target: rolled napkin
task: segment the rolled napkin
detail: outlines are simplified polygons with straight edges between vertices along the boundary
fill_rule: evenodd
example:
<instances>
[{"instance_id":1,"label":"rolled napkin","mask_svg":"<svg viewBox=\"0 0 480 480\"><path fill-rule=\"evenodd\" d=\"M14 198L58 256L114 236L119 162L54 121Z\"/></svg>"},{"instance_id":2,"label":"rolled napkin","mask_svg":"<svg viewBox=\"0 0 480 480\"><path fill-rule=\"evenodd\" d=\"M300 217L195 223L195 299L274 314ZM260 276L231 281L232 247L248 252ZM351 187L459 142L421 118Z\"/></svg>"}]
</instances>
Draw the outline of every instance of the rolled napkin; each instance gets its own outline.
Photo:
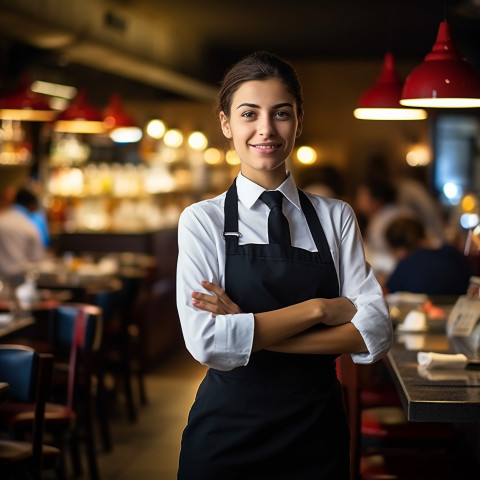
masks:
<instances>
[{"instance_id":1,"label":"rolled napkin","mask_svg":"<svg viewBox=\"0 0 480 480\"><path fill-rule=\"evenodd\" d=\"M464 368L467 364L467 357L463 354L445 354L430 352L418 352L417 356L417 360L419 365L427 369L439 369L443 368L448 369L460 369Z\"/></svg>"},{"instance_id":2,"label":"rolled napkin","mask_svg":"<svg viewBox=\"0 0 480 480\"><path fill-rule=\"evenodd\" d=\"M478 385L478 377L476 372L465 369L429 369L418 365L417 370L420 376L430 381L439 382L460 382L464 384L474 385Z\"/></svg>"}]
</instances>

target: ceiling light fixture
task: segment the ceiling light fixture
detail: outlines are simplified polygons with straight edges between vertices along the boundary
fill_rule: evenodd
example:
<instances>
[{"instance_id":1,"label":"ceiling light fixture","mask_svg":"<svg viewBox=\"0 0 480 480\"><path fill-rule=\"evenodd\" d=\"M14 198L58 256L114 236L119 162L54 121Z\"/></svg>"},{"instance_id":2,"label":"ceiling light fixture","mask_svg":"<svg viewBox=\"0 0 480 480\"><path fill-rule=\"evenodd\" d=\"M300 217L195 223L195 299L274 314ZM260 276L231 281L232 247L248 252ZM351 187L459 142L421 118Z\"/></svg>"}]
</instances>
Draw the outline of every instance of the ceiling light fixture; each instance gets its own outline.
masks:
<instances>
[{"instance_id":1,"label":"ceiling light fixture","mask_svg":"<svg viewBox=\"0 0 480 480\"><path fill-rule=\"evenodd\" d=\"M427 118L427 113L425 110L416 108L405 108L399 102L401 97L402 89L402 81L395 68L394 57L392 53L387 52L384 57L381 73L376 80L375 84L364 92L359 99L358 106L353 113L357 119L368 120L422 120Z\"/></svg>"},{"instance_id":2,"label":"ceiling light fixture","mask_svg":"<svg viewBox=\"0 0 480 480\"><path fill-rule=\"evenodd\" d=\"M31 90L30 85L30 78L27 74L22 76L19 86L8 95L0 99L0 119L24 121L39 121L48 122L53 121L57 113L50 108L43 96Z\"/></svg>"},{"instance_id":3,"label":"ceiling light fixture","mask_svg":"<svg viewBox=\"0 0 480 480\"><path fill-rule=\"evenodd\" d=\"M430 53L427 54L423 62L412 71L405 81L400 102L402 105L414 107L437 108L480 108L480 74L471 67L462 56L452 41L449 24L444 20L439 27L436 41Z\"/></svg>"},{"instance_id":4,"label":"ceiling light fixture","mask_svg":"<svg viewBox=\"0 0 480 480\"><path fill-rule=\"evenodd\" d=\"M54 125L54 130L59 132L72 133L80 133L99 134L105 132L105 126L101 115L96 108L89 104L86 97L86 93L84 89L81 89L68 108L64 111L60 113Z\"/></svg>"},{"instance_id":5,"label":"ceiling light fixture","mask_svg":"<svg viewBox=\"0 0 480 480\"><path fill-rule=\"evenodd\" d=\"M108 104L103 113L104 117L103 120L110 137L115 143L118 143L122 144L139 142L142 137L142 130L135 123L133 119L122 107L120 94L116 93L111 96Z\"/></svg>"}]
</instances>

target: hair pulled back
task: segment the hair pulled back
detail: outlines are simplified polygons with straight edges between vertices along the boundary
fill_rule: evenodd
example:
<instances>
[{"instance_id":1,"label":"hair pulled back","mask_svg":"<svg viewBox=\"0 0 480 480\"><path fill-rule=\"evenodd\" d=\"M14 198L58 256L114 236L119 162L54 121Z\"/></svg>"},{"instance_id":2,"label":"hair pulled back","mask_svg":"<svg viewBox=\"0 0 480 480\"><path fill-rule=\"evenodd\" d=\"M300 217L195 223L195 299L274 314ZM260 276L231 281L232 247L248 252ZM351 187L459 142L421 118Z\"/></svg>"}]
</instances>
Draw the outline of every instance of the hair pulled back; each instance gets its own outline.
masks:
<instances>
[{"instance_id":1,"label":"hair pulled back","mask_svg":"<svg viewBox=\"0 0 480 480\"><path fill-rule=\"evenodd\" d=\"M226 73L223 78L218 96L218 108L229 117L233 96L242 84L249 81L262 80L266 80L272 78L278 78L289 92L295 98L297 109L297 116L301 116L303 112L303 98L302 89L299 80L295 71L291 65L276 55L265 51L258 51L246 56L231 67Z\"/></svg>"},{"instance_id":2,"label":"hair pulled back","mask_svg":"<svg viewBox=\"0 0 480 480\"><path fill-rule=\"evenodd\" d=\"M424 226L418 219L409 217L401 217L392 221L386 229L385 234L386 239L391 248L405 248L409 251L412 251L419 247L422 241L426 238L426 234Z\"/></svg>"}]
</instances>

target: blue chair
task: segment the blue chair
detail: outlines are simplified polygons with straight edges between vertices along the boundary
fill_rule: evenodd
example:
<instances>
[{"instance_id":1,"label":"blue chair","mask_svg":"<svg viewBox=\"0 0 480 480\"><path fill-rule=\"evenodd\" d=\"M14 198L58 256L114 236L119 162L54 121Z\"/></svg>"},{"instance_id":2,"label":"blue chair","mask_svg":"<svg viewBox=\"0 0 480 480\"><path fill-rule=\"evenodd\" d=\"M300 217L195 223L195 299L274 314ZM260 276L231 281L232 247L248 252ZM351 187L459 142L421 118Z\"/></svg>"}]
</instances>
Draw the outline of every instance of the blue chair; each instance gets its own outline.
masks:
<instances>
[{"instance_id":1,"label":"blue chair","mask_svg":"<svg viewBox=\"0 0 480 480\"><path fill-rule=\"evenodd\" d=\"M52 352L55 358L51 394L45 408L45 431L52 439L54 443L62 452L62 470L65 470L65 451L69 446L72 456L72 465L75 475L79 476L83 470L79 446L84 445L89 472L89 478L95 480L99 478L93 421L94 417L94 398L92 386L95 356L101 344L102 332L102 313L100 308L92 305L80 303L60 304L53 310L50 337ZM14 431L23 432L29 428L34 420L34 413L32 409L8 409L8 404L0 406L0 416L5 419Z\"/></svg>"},{"instance_id":2,"label":"blue chair","mask_svg":"<svg viewBox=\"0 0 480 480\"><path fill-rule=\"evenodd\" d=\"M55 447L43 445L45 405L50 389L53 360L53 356L48 354L40 354L32 348L26 346L5 344L0 346L0 380L9 384L8 401L1 406L18 402L29 406L33 413L30 432L29 433L30 441L25 441L14 438L0 439L0 472L3 478L8 479L27 474L36 480L41 478L44 465L43 459L47 456L51 459L60 457L60 451Z\"/></svg>"}]
</instances>

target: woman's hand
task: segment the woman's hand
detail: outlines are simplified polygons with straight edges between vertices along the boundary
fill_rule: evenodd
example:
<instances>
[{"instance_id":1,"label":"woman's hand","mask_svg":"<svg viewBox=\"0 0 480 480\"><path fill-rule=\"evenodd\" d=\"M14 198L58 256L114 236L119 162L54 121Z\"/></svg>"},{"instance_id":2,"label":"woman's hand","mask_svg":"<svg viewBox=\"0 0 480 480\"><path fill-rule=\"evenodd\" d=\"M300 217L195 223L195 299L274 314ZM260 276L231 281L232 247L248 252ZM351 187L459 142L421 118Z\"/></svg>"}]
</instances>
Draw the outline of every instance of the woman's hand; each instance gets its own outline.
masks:
<instances>
[{"instance_id":1,"label":"woman's hand","mask_svg":"<svg viewBox=\"0 0 480 480\"><path fill-rule=\"evenodd\" d=\"M350 322L356 313L357 310L354 304L346 297L337 297L339 298L327 299L319 299L322 304L323 316L320 323L330 326L338 326Z\"/></svg>"},{"instance_id":2,"label":"woman's hand","mask_svg":"<svg viewBox=\"0 0 480 480\"><path fill-rule=\"evenodd\" d=\"M202 281L201 284L204 288L213 294L211 295L199 292L192 292L192 302L194 307L211 313L214 318L217 315L242 313L241 309L231 300L222 288L210 282Z\"/></svg>"}]
</instances>

